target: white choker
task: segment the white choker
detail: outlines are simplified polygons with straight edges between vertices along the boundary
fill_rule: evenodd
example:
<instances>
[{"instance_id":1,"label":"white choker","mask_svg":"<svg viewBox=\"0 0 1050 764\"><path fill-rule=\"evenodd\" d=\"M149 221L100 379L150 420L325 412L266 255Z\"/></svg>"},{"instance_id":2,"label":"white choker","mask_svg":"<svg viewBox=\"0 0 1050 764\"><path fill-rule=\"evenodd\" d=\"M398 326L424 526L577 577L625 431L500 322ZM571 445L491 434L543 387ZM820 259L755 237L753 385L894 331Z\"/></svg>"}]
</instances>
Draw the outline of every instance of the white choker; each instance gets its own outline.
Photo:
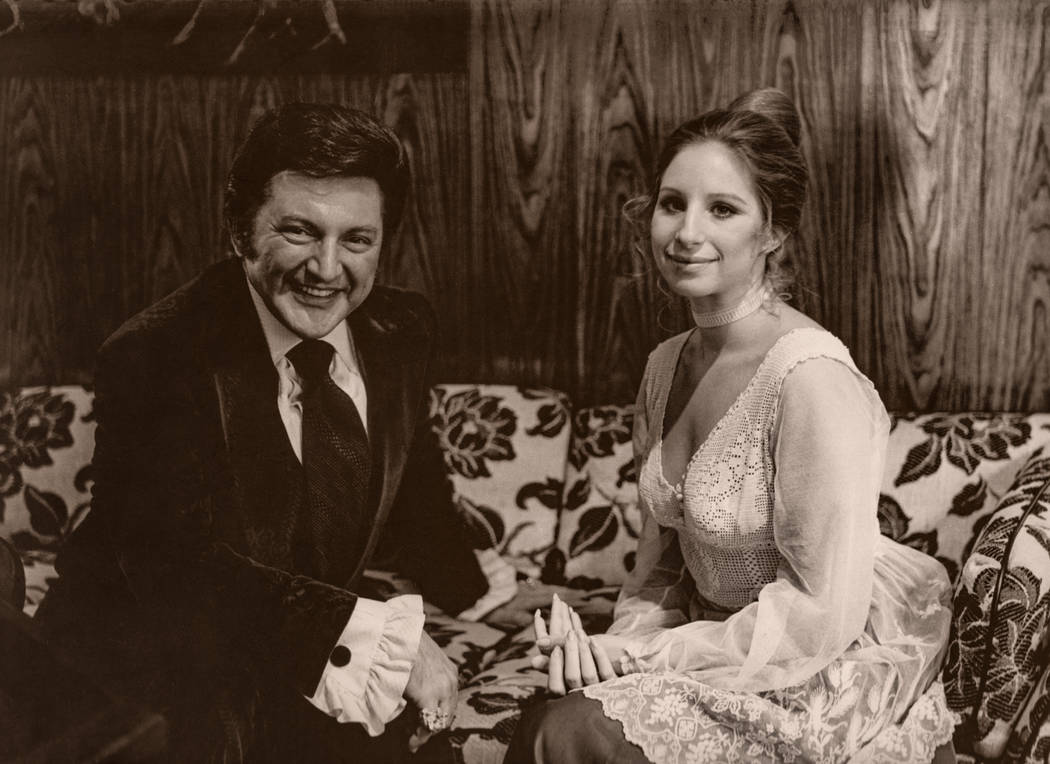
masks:
<instances>
[{"instance_id":1,"label":"white choker","mask_svg":"<svg viewBox=\"0 0 1050 764\"><path fill-rule=\"evenodd\" d=\"M767 300L768 290L763 283L748 292L736 306L725 309L709 312L699 312L692 308L692 316L696 326L702 329L722 326L739 320L754 313Z\"/></svg>"}]
</instances>

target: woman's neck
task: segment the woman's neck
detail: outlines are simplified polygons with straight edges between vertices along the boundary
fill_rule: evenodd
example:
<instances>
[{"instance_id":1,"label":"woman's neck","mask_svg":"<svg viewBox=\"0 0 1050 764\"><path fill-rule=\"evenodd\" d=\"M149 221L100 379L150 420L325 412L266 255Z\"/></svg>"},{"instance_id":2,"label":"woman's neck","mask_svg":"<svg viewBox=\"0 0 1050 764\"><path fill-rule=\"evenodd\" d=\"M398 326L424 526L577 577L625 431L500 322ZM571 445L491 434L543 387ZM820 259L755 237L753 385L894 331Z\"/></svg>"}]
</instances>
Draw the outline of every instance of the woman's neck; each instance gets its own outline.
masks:
<instances>
[{"instance_id":1,"label":"woman's neck","mask_svg":"<svg viewBox=\"0 0 1050 764\"><path fill-rule=\"evenodd\" d=\"M759 282L750 288L741 298L731 305L712 311L699 311L695 305L691 306L694 322L699 328L698 339L701 346L709 353L717 354L724 350L744 344L760 330L760 326L769 315L763 308L773 299L765 282Z\"/></svg>"},{"instance_id":2,"label":"woman's neck","mask_svg":"<svg viewBox=\"0 0 1050 764\"><path fill-rule=\"evenodd\" d=\"M756 312L768 299L768 287L763 280L751 285L741 297L730 304L721 306L714 309L707 309L699 306L695 303L691 303L691 311L694 322L701 330L708 330L734 323Z\"/></svg>"}]
</instances>

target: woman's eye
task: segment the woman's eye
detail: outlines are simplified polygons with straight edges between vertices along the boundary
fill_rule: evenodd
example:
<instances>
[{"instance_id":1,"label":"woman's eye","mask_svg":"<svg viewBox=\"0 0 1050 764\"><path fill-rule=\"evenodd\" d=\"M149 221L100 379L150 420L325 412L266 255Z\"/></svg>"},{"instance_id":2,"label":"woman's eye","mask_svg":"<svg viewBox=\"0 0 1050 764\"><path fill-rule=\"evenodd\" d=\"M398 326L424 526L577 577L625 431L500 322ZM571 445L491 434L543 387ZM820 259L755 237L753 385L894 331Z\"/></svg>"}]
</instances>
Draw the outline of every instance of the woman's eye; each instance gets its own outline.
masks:
<instances>
[{"instance_id":1,"label":"woman's eye","mask_svg":"<svg viewBox=\"0 0 1050 764\"><path fill-rule=\"evenodd\" d=\"M735 214L737 209L725 204L714 204L711 209L712 214L717 218L721 219L725 219Z\"/></svg>"},{"instance_id":2,"label":"woman's eye","mask_svg":"<svg viewBox=\"0 0 1050 764\"><path fill-rule=\"evenodd\" d=\"M672 213L681 212L684 208L682 201L676 197L670 196L659 199L658 206L661 210Z\"/></svg>"}]
</instances>

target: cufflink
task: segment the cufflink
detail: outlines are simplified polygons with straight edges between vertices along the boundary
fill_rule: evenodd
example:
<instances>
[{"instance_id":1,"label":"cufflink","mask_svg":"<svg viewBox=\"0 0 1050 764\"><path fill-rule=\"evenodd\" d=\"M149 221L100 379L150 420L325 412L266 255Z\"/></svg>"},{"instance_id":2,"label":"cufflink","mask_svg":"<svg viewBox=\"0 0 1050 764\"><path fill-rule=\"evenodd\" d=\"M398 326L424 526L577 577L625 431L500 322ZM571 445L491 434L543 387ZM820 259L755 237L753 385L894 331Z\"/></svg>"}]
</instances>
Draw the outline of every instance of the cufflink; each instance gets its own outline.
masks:
<instances>
[{"instance_id":1,"label":"cufflink","mask_svg":"<svg viewBox=\"0 0 1050 764\"><path fill-rule=\"evenodd\" d=\"M343 645L338 645L330 652L329 661L333 666L341 668L347 665L351 659L351 653L350 649Z\"/></svg>"}]
</instances>

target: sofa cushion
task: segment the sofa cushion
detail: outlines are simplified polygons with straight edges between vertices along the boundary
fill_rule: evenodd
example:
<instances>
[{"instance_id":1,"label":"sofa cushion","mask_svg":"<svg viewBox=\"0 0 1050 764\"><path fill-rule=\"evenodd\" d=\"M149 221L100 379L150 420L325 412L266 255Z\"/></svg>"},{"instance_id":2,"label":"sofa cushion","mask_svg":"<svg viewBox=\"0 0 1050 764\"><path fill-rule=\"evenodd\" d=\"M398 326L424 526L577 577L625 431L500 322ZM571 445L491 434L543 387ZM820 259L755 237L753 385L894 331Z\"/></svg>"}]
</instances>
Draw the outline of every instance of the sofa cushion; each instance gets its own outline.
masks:
<instances>
[{"instance_id":1,"label":"sofa cushion","mask_svg":"<svg viewBox=\"0 0 1050 764\"><path fill-rule=\"evenodd\" d=\"M545 581L584 588L600 585L622 584L633 566L635 549L641 525L632 442L633 406L605 406L580 409L573 416L572 435L558 532L557 549L560 556L556 563L549 566ZM563 565L563 573L559 576L557 569Z\"/></svg>"},{"instance_id":2,"label":"sofa cushion","mask_svg":"<svg viewBox=\"0 0 1050 764\"><path fill-rule=\"evenodd\" d=\"M1028 414L935 413L920 415L893 415L879 511L883 532L895 539L933 555L944 564L953 580L1000 497L1008 490L1019 469L1036 450L1050 444L1050 414Z\"/></svg>"},{"instance_id":3,"label":"sofa cushion","mask_svg":"<svg viewBox=\"0 0 1050 764\"><path fill-rule=\"evenodd\" d=\"M962 744L973 742L973 753L995 759L1005 750L1018 717L1045 670L1045 640L1050 611L1050 448L1035 453L1018 475L989 518L963 568L956 588L952 638L944 672L949 703L964 719L957 736ZM1002 582L997 607L993 607L1000 578Z\"/></svg>"},{"instance_id":4,"label":"sofa cushion","mask_svg":"<svg viewBox=\"0 0 1050 764\"><path fill-rule=\"evenodd\" d=\"M430 423L437 435L454 489L456 502L474 533L475 548L493 547L525 576L538 577L545 557L553 545L564 480L569 441L569 411L567 399L561 392L544 389L528 389L505 385L444 384L431 390Z\"/></svg>"}]
</instances>

